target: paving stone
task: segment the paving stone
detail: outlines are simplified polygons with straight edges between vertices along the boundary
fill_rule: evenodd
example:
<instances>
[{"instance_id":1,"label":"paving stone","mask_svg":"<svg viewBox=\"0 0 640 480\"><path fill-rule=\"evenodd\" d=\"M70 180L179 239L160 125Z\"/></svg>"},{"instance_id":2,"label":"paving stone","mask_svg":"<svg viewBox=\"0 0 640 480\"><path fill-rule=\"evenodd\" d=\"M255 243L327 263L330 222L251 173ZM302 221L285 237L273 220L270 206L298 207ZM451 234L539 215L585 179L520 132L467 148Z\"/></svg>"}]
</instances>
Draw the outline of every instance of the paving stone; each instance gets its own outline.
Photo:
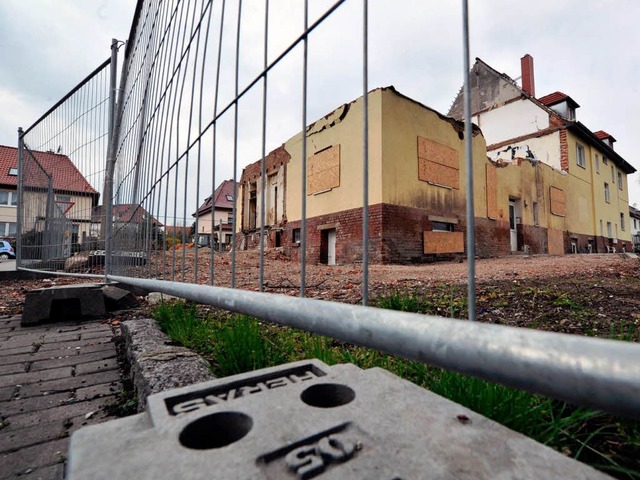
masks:
<instances>
[{"instance_id":1,"label":"paving stone","mask_svg":"<svg viewBox=\"0 0 640 480\"><path fill-rule=\"evenodd\" d=\"M5 375L25 372L26 370L24 363L14 363L16 364L0 365L0 376Z\"/></svg>"},{"instance_id":2,"label":"paving stone","mask_svg":"<svg viewBox=\"0 0 640 480\"><path fill-rule=\"evenodd\" d=\"M49 380L53 380L72 376L72 367L62 367L60 368L37 372L21 373L2 376L0 378L0 387L30 384Z\"/></svg>"},{"instance_id":3,"label":"paving stone","mask_svg":"<svg viewBox=\"0 0 640 480\"><path fill-rule=\"evenodd\" d=\"M105 329L98 331L85 332L81 332L81 340L87 340L101 338L109 338L109 339L113 337L113 332L110 327L105 328Z\"/></svg>"},{"instance_id":4,"label":"paving stone","mask_svg":"<svg viewBox=\"0 0 640 480\"><path fill-rule=\"evenodd\" d=\"M65 320L71 317L101 316L106 313L103 294L99 285L93 284L76 284L40 289L31 291L26 294L21 322L24 325L32 325L48 321Z\"/></svg>"},{"instance_id":5,"label":"paving stone","mask_svg":"<svg viewBox=\"0 0 640 480\"><path fill-rule=\"evenodd\" d=\"M120 375L118 370L110 370L97 373L78 376L72 376L58 380L53 380L40 383L22 386L19 391L20 398L24 398L41 395L46 392L50 394L79 389L81 388L120 381Z\"/></svg>"},{"instance_id":6,"label":"paving stone","mask_svg":"<svg viewBox=\"0 0 640 480\"><path fill-rule=\"evenodd\" d=\"M65 420L58 420L53 422L43 423L30 427L17 429L11 429L7 428L0 437L0 453L4 453L18 450L30 446L62 438L66 438L68 434L65 424Z\"/></svg>"},{"instance_id":7,"label":"paving stone","mask_svg":"<svg viewBox=\"0 0 640 480\"><path fill-rule=\"evenodd\" d=\"M122 382L111 382L103 384L84 387L76 390L74 397L77 401L86 401L118 394L122 391Z\"/></svg>"},{"instance_id":8,"label":"paving stone","mask_svg":"<svg viewBox=\"0 0 640 480\"><path fill-rule=\"evenodd\" d=\"M94 414L102 410L106 404L111 403L115 400L116 396L110 396L89 401L73 403L38 411L37 415L29 413L15 415L8 417L9 425L7 428L12 430L34 426L42 422L51 422L86 415L93 412Z\"/></svg>"},{"instance_id":9,"label":"paving stone","mask_svg":"<svg viewBox=\"0 0 640 480\"><path fill-rule=\"evenodd\" d=\"M64 464L62 463L51 465L51 466L41 468L36 470L25 476L19 478L26 480L64 480Z\"/></svg>"},{"instance_id":10,"label":"paving stone","mask_svg":"<svg viewBox=\"0 0 640 480\"><path fill-rule=\"evenodd\" d=\"M80 346L79 352L82 354L89 353L98 352L106 350L115 350L115 344L110 341L103 343L93 344L81 347Z\"/></svg>"},{"instance_id":11,"label":"paving stone","mask_svg":"<svg viewBox=\"0 0 640 480\"><path fill-rule=\"evenodd\" d=\"M30 372L38 371L70 365L78 365L116 357L115 349L105 350L93 353L72 355L60 358L39 360L34 362L31 366Z\"/></svg>"},{"instance_id":12,"label":"paving stone","mask_svg":"<svg viewBox=\"0 0 640 480\"><path fill-rule=\"evenodd\" d=\"M38 332L38 333L30 335L23 335L13 336L0 344L0 348L12 348L31 345L36 346L41 346L47 343L70 342L79 340L79 334L54 334L47 336L47 334Z\"/></svg>"},{"instance_id":13,"label":"paving stone","mask_svg":"<svg viewBox=\"0 0 640 480\"><path fill-rule=\"evenodd\" d=\"M9 348L4 347L0 348L0 357L12 356L17 354L32 353L36 348L32 345L28 345L26 346L15 347ZM4 362L4 360L0 360L0 362Z\"/></svg>"},{"instance_id":14,"label":"paving stone","mask_svg":"<svg viewBox=\"0 0 640 480\"><path fill-rule=\"evenodd\" d=\"M16 390L16 387L12 386L8 386L10 387L6 387L0 388L0 402L7 401L14 397L13 396L13 395Z\"/></svg>"},{"instance_id":15,"label":"paving stone","mask_svg":"<svg viewBox=\"0 0 640 480\"><path fill-rule=\"evenodd\" d=\"M111 338L96 338L92 339L89 339L74 341L55 343L50 343L44 344L40 347L38 351L43 351L59 349L67 348L68 349L73 349L77 347L84 348L91 345L96 345L109 343L113 342Z\"/></svg>"},{"instance_id":16,"label":"paving stone","mask_svg":"<svg viewBox=\"0 0 640 480\"><path fill-rule=\"evenodd\" d=\"M10 333L15 330L15 327L0 327L0 335L5 335Z\"/></svg>"},{"instance_id":17,"label":"paving stone","mask_svg":"<svg viewBox=\"0 0 640 480\"><path fill-rule=\"evenodd\" d=\"M10 453L0 454L0 463L3 473L7 473L7 478L11 478L8 475L25 474L28 470L37 471L38 467L43 467L57 464L61 464L65 461L69 442L69 438L65 438L22 449L16 452ZM31 480L30 475L23 478Z\"/></svg>"},{"instance_id":18,"label":"paving stone","mask_svg":"<svg viewBox=\"0 0 640 480\"><path fill-rule=\"evenodd\" d=\"M5 416L16 415L26 413L34 412L64 405L66 400L69 400L72 394L71 392L62 393L15 399L8 401L0 402L0 415Z\"/></svg>"},{"instance_id":19,"label":"paving stone","mask_svg":"<svg viewBox=\"0 0 640 480\"><path fill-rule=\"evenodd\" d=\"M59 350L38 351L34 353L22 354L9 357L2 359L3 364L7 365L15 363L34 362L45 360L55 360L60 358L77 356L81 350L78 349L63 349Z\"/></svg>"},{"instance_id":20,"label":"paving stone","mask_svg":"<svg viewBox=\"0 0 640 480\"><path fill-rule=\"evenodd\" d=\"M109 359L91 362L77 365L75 371L76 375L80 375L92 373L96 373L101 371L118 369L119 367L117 360L114 358Z\"/></svg>"}]
</instances>

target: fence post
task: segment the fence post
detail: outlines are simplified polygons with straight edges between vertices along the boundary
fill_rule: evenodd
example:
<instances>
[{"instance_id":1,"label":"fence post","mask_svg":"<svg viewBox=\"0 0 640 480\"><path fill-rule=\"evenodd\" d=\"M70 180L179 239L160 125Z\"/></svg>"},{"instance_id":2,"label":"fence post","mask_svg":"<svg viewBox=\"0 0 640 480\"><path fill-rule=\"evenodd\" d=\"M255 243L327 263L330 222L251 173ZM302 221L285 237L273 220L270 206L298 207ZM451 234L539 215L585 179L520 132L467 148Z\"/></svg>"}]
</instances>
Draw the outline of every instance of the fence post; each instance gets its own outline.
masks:
<instances>
[{"instance_id":1,"label":"fence post","mask_svg":"<svg viewBox=\"0 0 640 480\"><path fill-rule=\"evenodd\" d=\"M23 215L24 210L23 203L23 141L23 130L20 126L18 129L18 180L17 191L18 195L17 206L16 231L16 269L22 266L22 237Z\"/></svg>"},{"instance_id":2,"label":"fence post","mask_svg":"<svg viewBox=\"0 0 640 480\"><path fill-rule=\"evenodd\" d=\"M110 78L110 89L108 119L108 139L107 154L105 176L105 183L103 191L103 207L101 213L101 239L104 243L105 257L105 276L111 273L112 244L111 237L112 233L113 189L113 181L117 143L117 136L115 130L118 126L115 121L117 68L118 41L112 38L111 49Z\"/></svg>"}]
</instances>

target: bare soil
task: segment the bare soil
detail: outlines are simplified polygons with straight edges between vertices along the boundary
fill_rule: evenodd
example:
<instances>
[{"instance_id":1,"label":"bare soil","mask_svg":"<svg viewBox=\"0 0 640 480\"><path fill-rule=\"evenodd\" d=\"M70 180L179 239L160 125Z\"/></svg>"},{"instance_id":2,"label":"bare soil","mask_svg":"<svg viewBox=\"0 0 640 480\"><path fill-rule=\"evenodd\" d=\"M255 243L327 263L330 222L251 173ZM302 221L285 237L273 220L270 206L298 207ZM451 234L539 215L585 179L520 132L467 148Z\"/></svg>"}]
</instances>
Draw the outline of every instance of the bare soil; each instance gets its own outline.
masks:
<instances>
[{"instance_id":1,"label":"bare soil","mask_svg":"<svg viewBox=\"0 0 640 480\"><path fill-rule=\"evenodd\" d=\"M624 255L601 254L597 255L537 256L516 256L477 260L476 265L477 316L480 321L541 329L568 333L619 337L637 341L640 324L640 260ZM369 271L369 296L374 304L377 298L394 294L415 296L428 299L426 313L467 318L467 262L442 262L428 265L371 265ZM362 268L360 264L335 266L306 265L306 297L358 304L362 298ZM200 284L211 284L210 249L175 251L168 251L147 266L121 273L191 282L195 279L197 253L197 279ZM300 295L300 263L289 261L279 250L268 250L264 259L264 291L289 295ZM72 277L52 277L52 279L3 282L0 299L0 315L21 314L25 293L30 289L88 281ZM259 291L259 254L255 251L237 251L236 256L236 288ZM232 253L215 253L214 286L231 287Z\"/></svg>"}]
</instances>

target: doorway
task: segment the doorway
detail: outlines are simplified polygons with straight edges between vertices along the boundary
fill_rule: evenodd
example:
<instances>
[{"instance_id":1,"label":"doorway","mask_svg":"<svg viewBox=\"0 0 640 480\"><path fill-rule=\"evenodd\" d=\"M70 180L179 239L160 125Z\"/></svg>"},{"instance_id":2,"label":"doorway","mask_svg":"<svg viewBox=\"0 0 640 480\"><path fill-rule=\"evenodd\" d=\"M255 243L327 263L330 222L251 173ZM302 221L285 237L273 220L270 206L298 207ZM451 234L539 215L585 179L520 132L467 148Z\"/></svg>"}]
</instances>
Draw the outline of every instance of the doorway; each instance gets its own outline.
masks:
<instances>
[{"instance_id":1,"label":"doorway","mask_svg":"<svg viewBox=\"0 0 640 480\"><path fill-rule=\"evenodd\" d=\"M336 229L326 229L321 231L320 262L327 265L336 265L336 255L335 251L336 247Z\"/></svg>"},{"instance_id":2,"label":"doorway","mask_svg":"<svg viewBox=\"0 0 640 480\"><path fill-rule=\"evenodd\" d=\"M518 251L518 239L517 226L520 222L521 218L519 200L511 199L509 201L509 217L510 239L510 248L512 252Z\"/></svg>"}]
</instances>

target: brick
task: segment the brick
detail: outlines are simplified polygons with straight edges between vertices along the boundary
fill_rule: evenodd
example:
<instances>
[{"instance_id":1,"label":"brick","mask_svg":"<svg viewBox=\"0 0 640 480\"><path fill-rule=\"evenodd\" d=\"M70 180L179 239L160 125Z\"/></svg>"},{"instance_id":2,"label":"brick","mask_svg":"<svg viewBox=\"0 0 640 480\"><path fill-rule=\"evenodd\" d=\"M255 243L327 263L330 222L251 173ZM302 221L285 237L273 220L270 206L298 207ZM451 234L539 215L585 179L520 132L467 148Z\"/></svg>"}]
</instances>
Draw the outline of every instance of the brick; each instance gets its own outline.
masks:
<instances>
[{"instance_id":1,"label":"brick","mask_svg":"<svg viewBox=\"0 0 640 480\"><path fill-rule=\"evenodd\" d=\"M72 355L65 357L50 359L44 359L33 363L30 371L37 371L60 367L64 366L79 365L84 363L88 363L115 357L116 356L115 347L110 350L105 350L93 353Z\"/></svg>"},{"instance_id":2,"label":"brick","mask_svg":"<svg viewBox=\"0 0 640 480\"><path fill-rule=\"evenodd\" d=\"M32 345L28 345L26 346L15 347L9 348L3 348L5 347L0 348L0 357L13 356L13 355L29 353L33 352L36 348ZM0 361L4 362L4 360L0 360Z\"/></svg>"},{"instance_id":3,"label":"brick","mask_svg":"<svg viewBox=\"0 0 640 480\"><path fill-rule=\"evenodd\" d=\"M64 464L62 463L57 464L37 469L31 473L30 473L28 477L24 477L30 480L64 480Z\"/></svg>"},{"instance_id":4,"label":"brick","mask_svg":"<svg viewBox=\"0 0 640 480\"><path fill-rule=\"evenodd\" d=\"M75 347L79 347L83 348L92 345L96 345L100 344L111 343L112 339L110 338L95 338L95 339L64 342L58 344L54 343L48 343L41 346L38 351L43 351L61 349L65 348L70 349L74 349Z\"/></svg>"},{"instance_id":5,"label":"brick","mask_svg":"<svg viewBox=\"0 0 640 480\"><path fill-rule=\"evenodd\" d=\"M21 373L26 371L25 365L22 363L16 363L14 364L0 365L0 376L5 375L13 374L17 373Z\"/></svg>"},{"instance_id":6,"label":"brick","mask_svg":"<svg viewBox=\"0 0 640 480\"><path fill-rule=\"evenodd\" d=\"M43 467L57 464L61 464L65 460L69 442L68 438L65 438L22 449L12 453L0 454L0 464L4 473L9 474L23 474L30 470L35 470L39 467Z\"/></svg>"},{"instance_id":7,"label":"brick","mask_svg":"<svg viewBox=\"0 0 640 480\"><path fill-rule=\"evenodd\" d=\"M110 341L103 343L93 344L81 347L78 351L82 354L89 353L98 352L106 350L115 350L115 344Z\"/></svg>"},{"instance_id":8,"label":"brick","mask_svg":"<svg viewBox=\"0 0 640 480\"><path fill-rule=\"evenodd\" d=\"M105 405L115 400L115 396L111 396L83 402L72 403L65 405L41 410L36 413L27 413L11 416L9 417L10 429L16 429L30 427L42 423L57 421L79 416L83 416L92 412L98 412L102 410Z\"/></svg>"},{"instance_id":9,"label":"brick","mask_svg":"<svg viewBox=\"0 0 640 480\"><path fill-rule=\"evenodd\" d=\"M5 416L15 415L34 412L60 406L65 404L65 400L68 400L72 394L69 392L63 393L16 399L0 403L0 413Z\"/></svg>"},{"instance_id":10,"label":"brick","mask_svg":"<svg viewBox=\"0 0 640 480\"><path fill-rule=\"evenodd\" d=\"M16 392L17 388L13 386L10 386L6 387L0 388L0 402L2 402L10 400L14 396L14 392Z\"/></svg>"},{"instance_id":11,"label":"brick","mask_svg":"<svg viewBox=\"0 0 640 480\"><path fill-rule=\"evenodd\" d=\"M91 362L77 365L76 370L76 375L81 375L85 374L101 372L101 371L118 369L119 367L117 360L113 358L109 359Z\"/></svg>"},{"instance_id":12,"label":"brick","mask_svg":"<svg viewBox=\"0 0 640 480\"><path fill-rule=\"evenodd\" d=\"M103 330L99 330L87 332L81 332L81 340L108 338L109 339L113 338L113 333L110 328L106 328Z\"/></svg>"},{"instance_id":13,"label":"brick","mask_svg":"<svg viewBox=\"0 0 640 480\"><path fill-rule=\"evenodd\" d=\"M107 371L79 376L71 376L57 380L53 380L36 384L26 385L20 388L19 392L19 396L23 398L41 395L46 392L51 393L57 393L74 390L90 386L116 382L120 382L120 373L116 370L109 370Z\"/></svg>"},{"instance_id":14,"label":"brick","mask_svg":"<svg viewBox=\"0 0 640 480\"><path fill-rule=\"evenodd\" d=\"M76 390L74 397L79 401L86 401L122 393L122 382L112 382L103 384L84 387Z\"/></svg>"},{"instance_id":15,"label":"brick","mask_svg":"<svg viewBox=\"0 0 640 480\"><path fill-rule=\"evenodd\" d=\"M41 372L33 372L8 375L0 377L0 387L13 386L20 384L22 385L64 378L72 375L72 367L63 367L61 368L53 369Z\"/></svg>"},{"instance_id":16,"label":"brick","mask_svg":"<svg viewBox=\"0 0 640 480\"><path fill-rule=\"evenodd\" d=\"M32 427L15 429L7 428L0 437L0 453L6 453L34 445L58 439L68 437L64 424L65 420L57 420L57 421L45 423L40 423Z\"/></svg>"}]
</instances>

